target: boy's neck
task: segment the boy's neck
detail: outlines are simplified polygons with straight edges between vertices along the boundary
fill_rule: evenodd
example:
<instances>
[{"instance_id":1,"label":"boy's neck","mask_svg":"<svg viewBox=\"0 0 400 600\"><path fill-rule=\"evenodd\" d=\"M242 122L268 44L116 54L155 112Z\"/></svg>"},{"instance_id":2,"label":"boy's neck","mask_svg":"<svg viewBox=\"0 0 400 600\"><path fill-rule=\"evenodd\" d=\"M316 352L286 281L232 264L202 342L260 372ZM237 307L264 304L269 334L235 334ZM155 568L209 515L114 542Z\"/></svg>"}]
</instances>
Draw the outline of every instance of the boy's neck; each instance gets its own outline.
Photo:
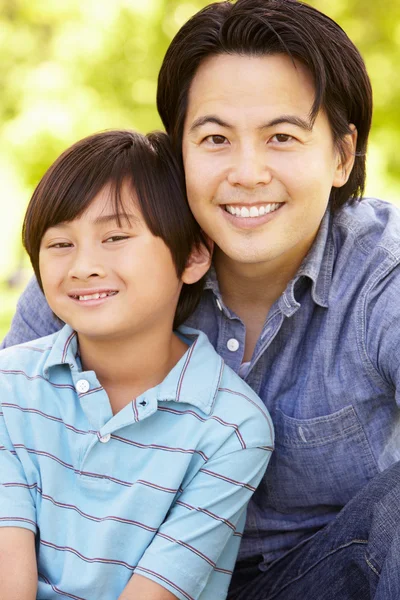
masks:
<instances>
[{"instance_id":1,"label":"boy's neck","mask_svg":"<svg viewBox=\"0 0 400 600\"><path fill-rule=\"evenodd\" d=\"M187 345L170 330L160 335L160 331L148 332L127 338L107 339L102 340L91 338L78 334L79 348L83 371L94 371L100 383L107 393L110 401L113 414L116 413L145 391L161 383L187 350Z\"/></svg>"}]
</instances>

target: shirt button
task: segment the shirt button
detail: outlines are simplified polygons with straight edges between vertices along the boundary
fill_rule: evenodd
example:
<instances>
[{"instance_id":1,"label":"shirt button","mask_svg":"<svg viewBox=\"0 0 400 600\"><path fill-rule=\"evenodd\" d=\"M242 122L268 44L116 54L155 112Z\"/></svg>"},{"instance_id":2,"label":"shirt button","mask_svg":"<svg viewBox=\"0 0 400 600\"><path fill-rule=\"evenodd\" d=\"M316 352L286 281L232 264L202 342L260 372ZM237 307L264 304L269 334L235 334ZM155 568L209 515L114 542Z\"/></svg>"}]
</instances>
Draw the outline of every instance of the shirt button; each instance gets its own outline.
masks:
<instances>
[{"instance_id":1,"label":"shirt button","mask_svg":"<svg viewBox=\"0 0 400 600\"><path fill-rule=\"evenodd\" d=\"M230 351L234 352L238 350L239 346L239 343L237 339L233 338L230 338L227 343L227 347Z\"/></svg>"},{"instance_id":2,"label":"shirt button","mask_svg":"<svg viewBox=\"0 0 400 600\"><path fill-rule=\"evenodd\" d=\"M222 310L222 306L218 298L216 300L217 307L218 307L221 312Z\"/></svg>"},{"instance_id":3,"label":"shirt button","mask_svg":"<svg viewBox=\"0 0 400 600\"><path fill-rule=\"evenodd\" d=\"M111 436L111 434L107 434L103 436L102 436L99 438L101 443L106 443L110 440Z\"/></svg>"},{"instance_id":4,"label":"shirt button","mask_svg":"<svg viewBox=\"0 0 400 600\"><path fill-rule=\"evenodd\" d=\"M76 389L79 393L83 393L87 392L90 388L90 385L88 381L84 379L80 379L82 380L78 380L75 387L76 387Z\"/></svg>"}]
</instances>

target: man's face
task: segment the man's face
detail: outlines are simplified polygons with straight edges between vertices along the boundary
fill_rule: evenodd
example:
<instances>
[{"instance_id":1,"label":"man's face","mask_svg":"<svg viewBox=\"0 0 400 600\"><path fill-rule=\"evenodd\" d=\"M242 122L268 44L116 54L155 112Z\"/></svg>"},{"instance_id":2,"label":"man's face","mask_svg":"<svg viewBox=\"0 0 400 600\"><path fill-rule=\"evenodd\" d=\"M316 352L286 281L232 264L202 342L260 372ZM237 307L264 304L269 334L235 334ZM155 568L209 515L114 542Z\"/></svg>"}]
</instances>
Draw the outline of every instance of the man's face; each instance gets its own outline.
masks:
<instances>
[{"instance_id":1,"label":"man's face","mask_svg":"<svg viewBox=\"0 0 400 600\"><path fill-rule=\"evenodd\" d=\"M189 203L195 217L203 229L217 245L216 251L220 257L239 263L253 264L272 263L281 266L301 261L312 244L327 206L332 186L342 186L347 178L338 153L333 143L330 125L325 114L321 111L312 125L309 115L314 99L314 87L310 73L301 63L293 63L287 55L253 57L226 54L208 58L199 68L190 88L182 145Z\"/></svg>"}]
</instances>

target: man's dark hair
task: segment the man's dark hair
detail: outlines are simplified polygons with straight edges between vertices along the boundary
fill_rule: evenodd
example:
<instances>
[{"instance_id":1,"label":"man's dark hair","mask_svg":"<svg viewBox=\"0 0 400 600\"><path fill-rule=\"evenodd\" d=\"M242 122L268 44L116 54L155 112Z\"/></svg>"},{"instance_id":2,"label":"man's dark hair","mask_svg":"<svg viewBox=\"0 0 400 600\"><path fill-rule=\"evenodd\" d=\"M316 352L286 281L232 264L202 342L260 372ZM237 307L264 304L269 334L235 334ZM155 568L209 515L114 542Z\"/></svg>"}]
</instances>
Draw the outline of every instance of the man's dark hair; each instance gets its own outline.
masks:
<instances>
[{"instance_id":1,"label":"man's dark hair","mask_svg":"<svg viewBox=\"0 0 400 600\"><path fill-rule=\"evenodd\" d=\"M340 188L331 188L330 205L333 211L345 204L361 197L365 184L366 150L372 115L372 90L363 60L358 50L338 24L315 8L296 0L239 0L234 4L228 1L210 4L191 18L178 32L168 48L159 74L157 98L158 110L166 130L171 137L175 149L180 159L183 130L187 110L190 85L200 65L206 58L227 53L242 56L259 56L285 54L303 63L309 70L314 80L315 98L309 115L313 121L320 110L324 109L331 127L334 142L343 158L345 154L344 136L350 133L349 124L353 123L357 127L358 135L354 167L346 184Z\"/></svg>"},{"instance_id":2,"label":"man's dark hair","mask_svg":"<svg viewBox=\"0 0 400 600\"><path fill-rule=\"evenodd\" d=\"M98 193L108 185L117 215L126 215L126 206L122 203L121 190L126 183L132 192L132 199L138 206L151 233L163 239L171 253L178 277L182 275L191 251L203 245L207 246L206 241L187 204L183 173L174 156L168 136L160 131L145 136L131 131L117 130L98 133L79 141L63 153L47 171L36 188L26 211L23 227L23 243L28 253L39 284L43 292L39 266L39 256L41 241L48 228L78 218L88 207ZM174 327L178 326L188 318L199 301L204 283L203 279L192 285L183 285L175 316Z\"/></svg>"}]
</instances>

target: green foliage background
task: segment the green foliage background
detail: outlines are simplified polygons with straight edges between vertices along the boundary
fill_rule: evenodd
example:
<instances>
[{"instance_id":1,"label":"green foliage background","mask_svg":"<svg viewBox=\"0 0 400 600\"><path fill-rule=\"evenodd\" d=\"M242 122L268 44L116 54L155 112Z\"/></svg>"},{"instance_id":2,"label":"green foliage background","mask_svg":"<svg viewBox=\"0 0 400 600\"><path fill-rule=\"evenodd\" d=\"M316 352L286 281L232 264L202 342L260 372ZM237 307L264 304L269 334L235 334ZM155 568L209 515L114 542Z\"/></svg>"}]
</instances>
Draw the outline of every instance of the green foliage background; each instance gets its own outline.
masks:
<instances>
[{"instance_id":1,"label":"green foliage background","mask_svg":"<svg viewBox=\"0 0 400 600\"><path fill-rule=\"evenodd\" d=\"M122 127L135 128L144 132L161 126L155 107L156 82L163 55L173 35L189 17L209 2L202 0L84 0L0 0L0 234L0 339L7 330L21 287L31 272L20 243L20 229L25 207L34 188L44 171L66 147L81 137L98 130ZM369 153L367 192L394 201L400 178L400 155L397 151L400 144L400 78L397 67L400 62L400 3L387 0L376 2L361 0L314 0L310 2L340 23L362 52L371 76L375 97L375 113Z\"/></svg>"}]
</instances>

